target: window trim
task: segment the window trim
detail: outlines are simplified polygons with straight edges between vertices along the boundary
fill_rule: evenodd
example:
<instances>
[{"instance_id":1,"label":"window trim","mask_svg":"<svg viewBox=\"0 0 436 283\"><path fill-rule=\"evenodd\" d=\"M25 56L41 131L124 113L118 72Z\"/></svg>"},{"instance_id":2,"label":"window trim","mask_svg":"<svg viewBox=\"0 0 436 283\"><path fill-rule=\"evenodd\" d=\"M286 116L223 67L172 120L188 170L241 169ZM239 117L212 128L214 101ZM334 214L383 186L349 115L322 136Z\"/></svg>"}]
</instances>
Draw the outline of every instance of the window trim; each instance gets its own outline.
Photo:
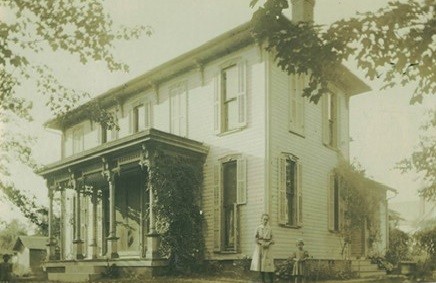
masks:
<instances>
[{"instance_id":1,"label":"window trim","mask_svg":"<svg viewBox=\"0 0 436 283\"><path fill-rule=\"evenodd\" d=\"M169 100L169 132L175 135L178 135L184 137L188 137L188 118L189 114L188 107L188 80L184 79L171 85L168 90ZM177 96L181 95L182 94L178 92L181 88L184 92L184 98L181 102L184 106L184 112L182 116L180 112L179 115L178 120L180 124L180 120L183 116L185 120L183 127L184 125L184 130L179 129L180 134L173 133L172 124L173 117L172 116L172 105L171 100L173 96L173 91L176 90L177 92ZM181 110L183 109L178 109Z\"/></svg>"},{"instance_id":2,"label":"window trim","mask_svg":"<svg viewBox=\"0 0 436 283\"><path fill-rule=\"evenodd\" d=\"M289 101L288 108L288 128L289 132L298 136L305 138L305 118L305 107L306 102L304 97L302 96L304 88L307 86L307 79L306 75L302 74L301 75L291 74L288 78L288 84L289 88L288 97ZM293 119L292 102L293 104L295 100L296 106L296 113L295 122Z\"/></svg>"},{"instance_id":3,"label":"window trim","mask_svg":"<svg viewBox=\"0 0 436 283\"><path fill-rule=\"evenodd\" d=\"M72 144L72 154L76 154L80 152L83 152L85 148L85 138L84 125L80 124L79 125L75 125L75 126L71 128ZM78 151L75 150L76 143L75 140L75 132L77 131L81 131L81 149Z\"/></svg>"},{"instance_id":4,"label":"window trim","mask_svg":"<svg viewBox=\"0 0 436 283\"><path fill-rule=\"evenodd\" d=\"M289 228L295 229L299 229L303 227L303 217L302 213L303 205L302 168L302 164L300 159L295 155L291 153L285 152L281 152L278 161L278 185L277 183L278 191L278 222L279 226ZM296 223L291 225L287 219L289 206L288 208L286 181L287 176L286 173L286 163L288 159L295 162L297 172L295 174L297 179L296 180ZM283 205L285 205L285 212L281 211L283 210ZM283 203L284 199L287 202Z\"/></svg>"},{"instance_id":5,"label":"window trim","mask_svg":"<svg viewBox=\"0 0 436 283\"><path fill-rule=\"evenodd\" d=\"M235 57L225 61L218 66L218 71L214 78L214 110L213 108L214 116L214 133L218 136L222 136L240 131L246 128L248 123L247 102L247 85L248 81L247 70L247 61L242 57ZM224 70L233 66L233 65L237 68L238 78L238 91L236 95L237 107L238 111L237 115L238 119L237 126L231 129L226 129L225 118L226 113L224 111L224 100L223 83L222 79Z\"/></svg>"},{"instance_id":6,"label":"window trim","mask_svg":"<svg viewBox=\"0 0 436 283\"><path fill-rule=\"evenodd\" d=\"M247 162L245 157L241 154L230 154L218 159L213 166L213 222L213 242L214 244L213 249L214 253L226 254L235 254L240 252L240 248L239 246L241 229L239 221L240 211L240 206L247 203ZM225 250L224 247L223 202L224 183L223 176L223 164L236 161L236 201L234 205L237 215L234 220L235 222L234 226L235 232L235 250Z\"/></svg>"}]
</instances>

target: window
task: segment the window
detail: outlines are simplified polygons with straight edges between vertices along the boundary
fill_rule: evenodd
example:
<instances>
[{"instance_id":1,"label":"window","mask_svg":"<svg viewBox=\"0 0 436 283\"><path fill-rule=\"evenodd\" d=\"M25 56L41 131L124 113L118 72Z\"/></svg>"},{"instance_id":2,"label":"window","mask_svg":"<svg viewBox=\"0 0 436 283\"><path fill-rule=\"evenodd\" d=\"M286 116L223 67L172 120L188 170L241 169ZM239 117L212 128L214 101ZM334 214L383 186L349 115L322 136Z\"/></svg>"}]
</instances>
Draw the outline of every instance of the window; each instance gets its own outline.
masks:
<instances>
[{"instance_id":1,"label":"window","mask_svg":"<svg viewBox=\"0 0 436 283\"><path fill-rule=\"evenodd\" d=\"M279 193L278 197L279 205L279 224L294 227L298 227L302 226L302 174L301 165L297 157L291 154L283 153L279 159Z\"/></svg>"},{"instance_id":2,"label":"window","mask_svg":"<svg viewBox=\"0 0 436 283\"><path fill-rule=\"evenodd\" d=\"M81 127L79 127L73 130L73 154L76 153L83 151L84 145L84 135L83 128Z\"/></svg>"},{"instance_id":3,"label":"window","mask_svg":"<svg viewBox=\"0 0 436 283\"><path fill-rule=\"evenodd\" d=\"M247 119L246 100L246 64L243 60L237 63L227 64L226 65L215 78L214 103L214 130L217 134L243 128L246 124Z\"/></svg>"},{"instance_id":4,"label":"window","mask_svg":"<svg viewBox=\"0 0 436 283\"><path fill-rule=\"evenodd\" d=\"M337 232L341 230L342 224L344 217L344 202L341 196L341 192L343 185L341 178L335 173L331 173L329 177L328 198L328 230Z\"/></svg>"},{"instance_id":5,"label":"window","mask_svg":"<svg viewBox=\"0 0 436 283\"><path fill-rule=\"evenodd\" d=\"M323 109L323 143L328 146L333 147L338 147L338 137L339 133L338 120L339 110L338 103L338 99L337 95L332 93L327 93L323 98L323 103L322 101Z\"/></svg>"},{"instance_id":6,"label":"window","mask_svg":"<svg viewBox=\"0 0 436 283\"><path fill-rule=\"evenodd\" d=\"M219 161L214 167L214 252L238 252L239 225L238 215L238 206L246 203L246 161L238 155L231 155Z\"/></svg>"},{"instance_id":7,"label":"window","mask_svg":"<svg viewBox=\"0 0 436 283\"><path fill-rule=\"evenodd\" d=\"M289 82L290 86L289 115L289 131L302 135L304 135L304 102L303 91L306 85L306 79L304 75L291 75Z\"/></svg>"},{"instance_id":8,"label":"window","mask_svg":"<svg viewBox=\"0 0 436 283\"><path fill-rule=\"evenodd\" d=\"M184 137L188 136L187 135L187 90L186 83L180 83L173 86L170 90L170 133Z\"/></svg>"},{"instance_id":9,"label":"window","mask_svg":"<svg viewBox=\"0 0 436 283\"><path fill-rule=\"evenodd\" d=\"M129 131L131 134L139 132L150 128L151 126L151 102L147 102L145 103L134 103L131 105L131 109L129 112Z\"/></svg>"}]
</instances>

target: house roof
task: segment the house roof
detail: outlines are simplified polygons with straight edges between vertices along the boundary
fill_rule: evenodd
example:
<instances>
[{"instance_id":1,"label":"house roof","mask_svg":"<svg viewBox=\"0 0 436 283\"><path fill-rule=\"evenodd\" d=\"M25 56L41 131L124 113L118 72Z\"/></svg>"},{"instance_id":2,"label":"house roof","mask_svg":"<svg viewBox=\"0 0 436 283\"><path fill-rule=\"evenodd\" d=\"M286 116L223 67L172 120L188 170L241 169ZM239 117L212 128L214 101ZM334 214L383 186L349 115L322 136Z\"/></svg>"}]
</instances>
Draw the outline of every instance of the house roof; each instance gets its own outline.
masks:
<instances>
[{"instance_id":1,"label":"house roof","mask_svg":"<svg viewBox=\"0 0 436 283\"><path fill-rule=\"evenodd\" d=\"M117 87L111 89L73 110L61 116L50 120L45 123L46 127L54 129L62 129L63 126L75 121L83 115L87 107L93 102L97 102L106 107L117 103L125 97L148 89L158 88L159 84L172 78L181 73L185 73L194 69L201 69L206 64L220 57L247 46L256 43L252 34L252 24L247 22L215 38L196 48L150 70L142 75L135 78ZM353 95L369 91L372 89L356 76L348 69L342 65L336 70L341 84L349 95Z\"/></svg>"},{"instance_id":2,"label":"house roof","mask_svg":"<svg viewBox=\"0 0 436 283\"><path fill-rule=\"evenodd\" d=\"M21 245L27 248L32 249L37 249L41 250L46 249L48 241L48 237L38 236L19 236L17 239L15 244L13 248L14 251L19 249L20 244Z\"/></svg>"},{"instance_id":3,"label":"house roof","mask_svg":"<svg viewBox=\"0 0 436 283\"><path fill-rule=\"evenodd\" d=\"M373 180L369 178L365 178L376 188L378 188L385 191L390 191L396 194L399 192L395 189L384 184L377 181Z\"/></svg>"}]
</instances>

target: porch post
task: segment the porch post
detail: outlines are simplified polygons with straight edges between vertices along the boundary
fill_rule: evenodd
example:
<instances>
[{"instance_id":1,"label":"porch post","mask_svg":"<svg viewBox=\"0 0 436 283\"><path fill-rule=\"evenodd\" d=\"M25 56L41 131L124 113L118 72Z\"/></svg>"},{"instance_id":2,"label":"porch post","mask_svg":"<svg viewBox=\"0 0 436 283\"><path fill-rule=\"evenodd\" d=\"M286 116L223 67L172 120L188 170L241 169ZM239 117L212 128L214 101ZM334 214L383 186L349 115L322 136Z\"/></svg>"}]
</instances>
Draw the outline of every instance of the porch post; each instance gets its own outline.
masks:
<instances>
[{"instance_id":1,"label":"porch post","mask_svg":"<svg viewBox=\"0 0 436 283\"><path fill-rule=\"evenodd\" d=\"M110 204L109 211L110 222L109 224L110 228L109 235L107 238L108 242L108 254L110 258L118 258L119 256L117 250L117 242L118 238L116 235L116 227L115 194L115 178L114 174L111 170L107 170L103 172L107 179L109 187L109 200Z\"/></svg>"},{"instance_id":2,"label":"porch post","mask_svg":"<svg viewBox=\"0 0 436 283\"><path fill-rule=\"evenodd\" d=\"M49 185L48 186L48 195L49 199L48 216L48 236L49 240L48 245L49 250L48 257L49 260L55 260L56 258L56 244L55 239L53 235L53 201L54 187Z\"/></svg>"},{"instance_id":3,"label":"porch post","mask_svg":"<svg viewBox=\"0 0 436 283\"><path fill-rule=\"evenodd\" d=\"M149 230L147 236L147 241L145 257L149 259L160 259L159 253L160 237L156 230L155 224L154 207L154 195L152 183L151 179L152 177L152 159L153 157L149 149L144 145L142 145L141 157L140 164L141 168L146 169L145 173L146 181L146 189L149 194Z\"/></svg>"},{"instance_id":4,"label":"porch post","mask_svg":"<svg viewBox=\"0 0 436 283\"><path fill-rule=\"evenodd\" d=\"M93 188L91 199L92 207L92 228L90 232L91 232L91 242L90 246L91 250L91 255L92 259L96 259L98 255L97 234L97 204L98 200L97 195L97 189Z\"/></svg>"},{"instance_id":5,"label":"porch post","mask_svg":"<svg viewBox=\"0 0 436 283\"><path fill-rule=\"evenodd\" d=\"M75 212L75 238L73 242L73 243L75 247L75 256L77 260L82 259L84 258L83 253L83 242L81 238L81 186L77 184L77 180L74 175L72 178L71 183L73 188L76 192Z\"/></svg>"},{"instance_id":6,"label":"porch post","mask_svg":"<svg viewBox=\"0 0 436 283\"><path fill-rule=\"evenodd\" d=\"M149 161L147 169L147 187L149 194L149 232L147 236L147 243L146 258L153 259L158 259L160 258L159 254L160 236L156 230L155 224L154 205L155 200L154 199L154 194L151 179L152 173L151 164Z\"/></svg>"}]
</instances>

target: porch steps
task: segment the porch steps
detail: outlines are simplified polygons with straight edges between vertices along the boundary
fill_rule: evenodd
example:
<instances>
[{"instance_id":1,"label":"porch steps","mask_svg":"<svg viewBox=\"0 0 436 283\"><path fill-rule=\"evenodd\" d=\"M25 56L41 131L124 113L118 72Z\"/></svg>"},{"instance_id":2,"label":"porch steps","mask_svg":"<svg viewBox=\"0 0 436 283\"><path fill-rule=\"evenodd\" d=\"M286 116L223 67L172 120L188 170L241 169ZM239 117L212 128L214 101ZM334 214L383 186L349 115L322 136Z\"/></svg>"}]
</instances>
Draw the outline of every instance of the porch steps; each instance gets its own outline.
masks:
<instances>
[{"instance_id":1,"label":"porch steps","mask_svg":"<svg viewBox=\"0 0 436 283\"><path fill-rule=\"evenodd\" d=\"M360 278L375 278L386 277L386 271L378 268L377 264L374 264L369 261L371 260L353 260L351 264L352 271L356 272Z\"/></svg>"}]
</instances>

